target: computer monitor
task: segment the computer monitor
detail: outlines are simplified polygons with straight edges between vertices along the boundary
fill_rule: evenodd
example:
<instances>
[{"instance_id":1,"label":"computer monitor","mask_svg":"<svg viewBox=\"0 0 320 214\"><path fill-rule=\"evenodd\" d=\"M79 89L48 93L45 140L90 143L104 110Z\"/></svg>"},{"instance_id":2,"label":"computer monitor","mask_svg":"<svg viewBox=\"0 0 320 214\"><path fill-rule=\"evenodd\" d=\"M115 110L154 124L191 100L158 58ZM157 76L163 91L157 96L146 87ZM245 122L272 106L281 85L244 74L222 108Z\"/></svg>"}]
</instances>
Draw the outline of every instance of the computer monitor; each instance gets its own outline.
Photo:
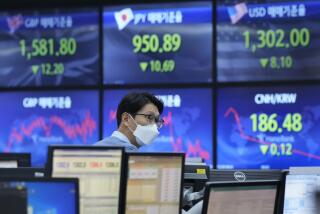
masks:
<instances>
[{"instance_id":1,"label":"computer monitor","mask_svg":"<svg viewBox=\"0 0 320 214\"><path fill-rule=\"evenodd\" d=\"M267 180L281 180L283 175L281 170L252 170L248 169L244 170L234 170L236 169L230 170L220 170L212 169L211 171L210 169L209 181L214 182L231 182L235 181L242 182L248 181Z\"/></svg>"},{"instance_id":2,"label":"computer monitor","mask_svg":"<svg viewBox=\"0 0 320 214\"><path fill-rule=\"evenodd\" d=\"M6 10L2 8L0 15L0 21L1 25L0 32L0 66L1 72L0 87L34 87L95 86L100 83L99 73L100 59L99 48L100 44L99 29L100 28L98 7L93 8L89 7L73 8L62 7L56 8L51 8L47 5L47 9L43 8L35 2L38 8L30 9L19 9L15 6L16 10ZM34 1L22 0L28 5ZM18 8L24 8L21 4Z\"/></svg>"},{"instance_id":3,"label":"computer monitor","mask_svg":"<svg viewBox=\"0 0 320 214\"><path fill-rule=\"evenodd\" d=\"M133 1L126 1L132 4L113 6L109 5L103 9L103 58L104 84L110 85L121 84L165 84L210 83L212 82L213 58L213 37L214 33L213 16L213 1L180 1L155 4L149 1L148 4L137 4Z\"/></svg>"},{"instance_id":4,"label":"computer monitor","mask_svg":"<svg viewBox=\"0 0 320 214\"><path fill-rule=\"evenodd\" d=\"M236 86L223 86L218 88L217 95L217 118L216 122L217 126L216 135L217 144L216 153L216 165L218 169L288 169L289 167L310 166L320 166L320 159L319 155L320 149L318 141L319 137L317 116L320 112L317 92L320 88L318 84L299 84L294 87L287 85L277 84L259 86L255 85L242 87Z\"/></svg>"},{"instance_id":5,"label":"computer monitor","mask_svg":"<svg viewBox=\"0 0 320 214\"><path fill-rule=\"evenodd\" d=\"M182 180L183 173L184 157L184 153L143 153L128 153L127 157L128 169L126 170L128 173L126 177L126 189L125 208L124 213L127 214L177 214L181 213Z\"/></svg>"},{"instance_id":6,"label":"computer monitor","mask_svg":"<svg viewBox=\"0 0 320 214\"><path fill-rule=\"evenodd\" d=\"M0 177L19 177L23 178L30 177L30 178L37 177L46 177L47 175L46 169L44 168L25 167L21 167L19 168L0 168Z\"/></svg>"},{"instance_id":7,"label":"computer monitor","mask_svg":"<svg viewBox=\"0 0 320 214\"><path fill-rule=\"evenodd\" d=\"M119 203L121 200L121 193L120 189L122 181L122 167L124 155L123 148L118 147L98 146L50 146L48 153L48 170L52 177L75 177L79 178L80 186L80 214L94 214L99 213L118 214L119 208Z\"/></svg>"},{"instance_id":8,"label":"computer monitor","mask_svg":"<svg viewBox=\"0 0 320 214\"><path fill-rule=\"evenodd\" d=\"M4 91L0 93L0 110L1 114L0 133L0 152L11 153L23 152L26 153L31 153L31 165L34 167L44 167L47 157L47 149L48 145L58 145L62 144L69 145L87 145L99 141L99 94L98 90L89 89L77 90L54 90L20 91Z\"/></svg>"},{"instance_id":9,"label":"computer monitor","mask_svg":"<svg viewBox=\"0 0 320 214\"><path fill-rule=\"evenodd\" d=\"M259 181L251 182L252 181L240 183L241 182L214 182L206 184L206 189L204 198L202 214L232 214L236 213L257 214L272 214L276 213L277 201L277 193L279 182L277 181Z\"/></svg>"},{"instance_id":10,"label":"computer monitor","mask_svg":"<svg viewBox=\"0 0 320 214\"><path fill-rule=\"evenodd\" d=\"M146 91L153 94L158 98L164 102L164 110L161 115L164 120L164 124L160 131L159 135L152 144L140 148L139 152L184 152L187 158L198 158L211 167L213 163L213 122L213 91L209 88L170 88L142 89L134 88L136 89L107 89L104 91L103 136L106 137L110 136L117 127L116 113L118 104L125 95L129 93Z\"/></svg>"},{"instance_id":11,"label":"computer monitor","mask_svg":"<svg viewBox=\"0 0 320 214\"><path fill-rule=\"evenodd\" d=\"M69 214L79 214L78 183L78 179L73 179L31 178L0 178L0 201L1 213L10 213L29 214L36 213L34 214L46 213Z\"/></svg>"},{"instance_id":12,"label":"computer monitor","mask_svg":"<svg viewBox=\"0 0 320 214\"><path fill-rule=\"evenodd\" d=\"M319 211L319 202L320 180L320 175L315 175L317 174L311 175L312 174L304 175L297 175L299 174L292 175L288 174L286 177L285 186L284 203L283 210L283 214L296 214L300 213L317 214Z\"/></svg>"},{"instance_id":13,"label":"computer monitor","mask_svg":"<svg viewBox=\"0 0 320 214\"><path fill-rule=\"evenodd\" d=\"M9 168L26 167L30 167L31 165L31 157L30 153L0 153L0 168Z\"/></svg>"}]
</instances>

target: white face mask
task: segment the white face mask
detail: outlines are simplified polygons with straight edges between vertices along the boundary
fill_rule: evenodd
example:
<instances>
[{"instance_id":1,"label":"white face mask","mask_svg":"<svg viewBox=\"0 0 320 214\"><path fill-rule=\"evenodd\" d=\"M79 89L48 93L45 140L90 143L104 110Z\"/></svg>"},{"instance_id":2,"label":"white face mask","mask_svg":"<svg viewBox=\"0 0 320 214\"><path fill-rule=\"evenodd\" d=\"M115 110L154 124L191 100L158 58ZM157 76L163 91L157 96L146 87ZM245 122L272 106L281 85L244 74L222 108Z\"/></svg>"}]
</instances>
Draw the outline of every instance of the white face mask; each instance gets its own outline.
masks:
<instances>
[{"instance_id":1,"label":"white face mask","mask_svg":"<svg viewBox=\"0 0 320 214\"><path fill-rule=\"evenodd\" d=\"M129 114L132 119L133 119L137 126L135 130L133 131L128 127L133 133L134 137L135 136L137 143L141 146L148 145L153 142L153 141L159 134L159 132L156 124L144 125L137 124L130 114Z\"/></svg>"},{"instance_id":2,"label":"white face mask","mask_svg":"<svg viewBox=\"0 0 320 214\"><path fill-rule=\"evenodd\" d=\"M144 126L137 124L137 127L133 133L133 134L136 138L137 143L142 146L144 145L148 145L153 142L153 141L159 134L159 132L157 128L157 125L155 124L146 125Z\"/></svg>"}]
</instances>

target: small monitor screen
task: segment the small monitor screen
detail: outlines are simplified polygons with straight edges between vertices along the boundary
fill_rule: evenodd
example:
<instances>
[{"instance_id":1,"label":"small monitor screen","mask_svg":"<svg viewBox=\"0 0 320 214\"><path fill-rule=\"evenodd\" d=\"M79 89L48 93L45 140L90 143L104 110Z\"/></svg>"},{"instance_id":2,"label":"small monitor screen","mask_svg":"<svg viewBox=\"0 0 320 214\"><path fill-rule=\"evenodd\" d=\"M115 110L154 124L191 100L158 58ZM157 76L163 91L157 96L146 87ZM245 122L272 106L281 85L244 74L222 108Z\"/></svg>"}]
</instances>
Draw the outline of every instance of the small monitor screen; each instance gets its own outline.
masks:
<instances>
[{"instance_id":1,"label":"small monitor screen","mask_svg":"<svg viewBox=\"0 0 320 214\"><path fill-rule=\"evenodd\" d=\"M56 91L10 92L0 92L0 109L1 113L0 134L0 152L26 152L31 153L32 166L36 167L44 166L46 160L47 146L55 144L91 144L97 141L99 137L98 96L98 91L88 90L71 91L67 90L60 91Z\"/></svg>"},{"instance_id":2,"label":"small monitor screen","mask_svg":"<svg viewBox=\"0 0 320 214\"><path fill-rule=\"evenodd\" d=\"M97 10L93 9L69 10L71 9L53 9L51 10L45 10L5 12L0 14L0 86L5 87L40 86L84 85L94 85L99 83L99 15Z\"/></svg>"},{"instance_id":3,"label":"small monitor screen","mask_svg":"<svg viewBox=\"0 0 320 214\"><path fill-rule=\"evenodd\" d=\"M160 134L150 145L144 146L139 149L140 151L149 152L185 152L187 157L198 157L205 161L208 165L212 165L213 157L213 151L212 104L212 90L210 89L192 88L194 89L158 89L148 90L146 91L153 94L163 101L164 105L164 110L161 116L165 122L162 128L159 129ZM117 124L116 113L118 104L125 95L131 92L137 92L137 90L105 90L104 99L104 106L103 133L105 138L111 135L113 131L117 129Z\"/></svg>"},{"instance_id":4,"label":"small monitor screen","mask_svg":"<svg viewBox=\"0 0 320 214\"><path fill-rule=\"evenodd\" d=\"M24 181L20 179L17 181L11 178L4 181L0 181L0 197L1 213L8 213L31 214L49 213L62 214L78 214L78 184L74 181L49 181L45 180L41 181Z\"/></svg>"},{"instance_id":5,"label":"small monitor screen","mask_svg":"<svg viewBox=\"0 0 320 214\"><path fill-rule=\"evenodd\" d=\"M168 156L141 155L135 154L137 155L129 155L128 164L128 169L129 175L127 176L126 197L125 213L128 214L176 214L180 213L180 203L183 157L174 155Z\"/></svg>"},{"instance_id":6,"label":"small monitor screen","mask_svg":"<svg viewBox=\"0 0 320 214\"><path fill-rule=\"evenodd\" d=\"M320 18L319 14L320 4L320 0L249 0L245 1L241 0L217 0L217 61L218 81L225 82L264 81L268 80L272 81L277 80L311 80L320 78L319 67L320 69L319 52L320 44L318 40L320 32L318 25Z\"/></svg>"},{"instance_id":7,"label":"small monitor screen","mask_svg":"<svg viewBox=\"0 0 320 214\"><path fill-rule=\"evenodd\" d=\"M123 153L121 149L97 149L92 148L88 149L83 148L79 149L75 148L73 149L53 148L52 153L52 177L74 177L79 178L80 208L80 214L94 214L99 213L118 214L120 187L120 183L122 160Z\"/></svg>"},{"instance_id":8,"label":"small monitor screen","mask_svg":"<svg viewBox=\"0 0 320 214\"><path fill-rule=\"evenodd\" d=\"M277 186L250 186L242 185L244 186L220 187L213 187L210 189L208 207L206 214L233 214L237 213L256 214L274 214L275 205L276 205ZM241 212L238 211L241 210Z\"/></svg>"},{"instance_id":9,"label":"small monitor screen","mask_svg":"<svg viewBox=\"0 0 320 214\"><path fill-rule=\"evenodd\" d=\"M0 160L0 168L17 168L18 166L18 162L15 160Z\"/></svg>"},{"instance_id":10,"label":"small monitor screen","mask_svg":"<svg viewBox=\"0 0 320 214\"><path fill-rule=\"evenodd\" d=\"M0 153L0 168L9 168L26 167L30 167L31 165L31 154L29 153Z\"/></svg>"},{"instance_id":11,"label":"small monitor screen","mask_svg":"<svg viewBox=\"0 0 320 214\"><path fill-rule=\"evenodd\" d=\"M298 214L302 213L317 214L319 211L320 205L319 207L320 197L320 175L286 175L284 206L283 214Z\"/></svg>"},{"instance_id":12,"label":"small monitor screen","mask_svg":"<svg viewBox=\"0 0 320 214\"><path fill-rule=\"evenodd\" d=\"M212 50L213 44L212 34L213 29L212 18L212 2L197 2L183 2L177 3L155 4L128 5L119 7L105 7L103 16L104 66L104 84L110 84L166 83L206 83L212 81Z\"/></svg>"}]
</instances>

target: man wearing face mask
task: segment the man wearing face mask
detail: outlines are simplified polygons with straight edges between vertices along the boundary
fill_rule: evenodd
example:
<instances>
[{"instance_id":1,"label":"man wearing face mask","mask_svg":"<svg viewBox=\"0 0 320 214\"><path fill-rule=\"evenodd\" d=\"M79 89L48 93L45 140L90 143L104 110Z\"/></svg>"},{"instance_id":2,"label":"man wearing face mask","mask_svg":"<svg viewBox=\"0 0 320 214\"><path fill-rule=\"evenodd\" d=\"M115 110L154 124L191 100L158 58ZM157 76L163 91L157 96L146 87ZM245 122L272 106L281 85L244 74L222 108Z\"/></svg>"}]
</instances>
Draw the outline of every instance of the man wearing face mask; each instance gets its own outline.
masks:
<instances>
[{"instance_id":1,"label":"man wearing face mask","mask_svg":"<svg viewBox=\"0 0 320 214\"><path fill-rule=\"evenodd\" d=\"M162 126L164 121L159 117L162 113L163 109L163 102L153 95L145 92L142 93L131 93L125 96L121 101L118 106L117 111L117 120L118 130L114 131L111 136L100 141L95 145L123 146L126 151L136 151L142 146L152 143L155 138L159 135L159 130Z\"/></svg>"}]
</instances>

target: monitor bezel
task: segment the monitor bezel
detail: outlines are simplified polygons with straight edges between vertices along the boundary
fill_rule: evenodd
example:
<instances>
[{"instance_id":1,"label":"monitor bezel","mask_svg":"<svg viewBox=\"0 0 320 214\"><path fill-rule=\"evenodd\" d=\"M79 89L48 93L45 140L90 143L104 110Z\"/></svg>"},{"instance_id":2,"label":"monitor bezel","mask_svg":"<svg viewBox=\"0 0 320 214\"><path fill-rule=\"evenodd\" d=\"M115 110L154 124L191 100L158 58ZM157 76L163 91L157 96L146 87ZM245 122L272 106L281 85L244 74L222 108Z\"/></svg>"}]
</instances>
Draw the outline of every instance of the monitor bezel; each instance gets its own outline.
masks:
<instances>
[{"instance_id":1,"label":"monitor bezel","mask_svg":"<svg viewBox=\"0 0 320 214\"><path fill-rule=\"evenodd\" d=\"M232 173L233 175L237 172L243 173L247 176L252 174L250 173L255 173L263 175L265 174L268 175L274 175L279 174L279 179L280 181L282 179L283 175L283 170L277 169L210 169L208 178L209 182L234 182L238 180L233 179L232 181L230 176L230 180L222 181L214 180L214 176L215 176L220 173ZM269 178L259 179L259 178L247 180L249 178L246 178L245 182L250 181L258 181L263 180L261 181L268 180L279 180L277 179L273 178ZM243 181L239 181L237 182L241 182ZM231 177L234 178L234 177L235 176Z\"/></svg>"},{"instance_id":2,"label":"monitor bezel","mask_svg":"<svg viewBox=\"0 0 320 214\"><path fill-rule=\"evenodd\" d=\"M48 182L46 183L54 182L61 183L65 182L73 183L75 186L75 214L80 214L80 210L79 205L80 205L79 194L79 179L77 178L61 178L43 177L24 177L26 178L18 177L0 177L0 182L40 182L38 183L44 182L42 183Z\"/></svg>"},{"instance_id":3,"label":"monitor bezel","mask_svg":"<svg viewBox=\"0 0 320 214\"><path fill-rule=\"evenodd\" d=\"M207 182L205 188L205 192L203 201L203 205L202 214L207 214L209 199L211 188L218 187L242 187L261 186L269 186L271 185L276 187L276 193L274 207L274 214L277 214L278 204L278 197L279 193L280 181L278 180L258 180L260 181L256 181L236 182Z\"/></svg>"},{"instance_id":4,"label":"monitor bezel","mask_svg":"<svg viewBox=\"0 0 320 214\"><path fill-rule=\"evenodd\" d=\"M125 176L123 188L124 199L122 204L121 206L123 210L121 210L121 214L126 214L127 191L127 187L129 168L129 158L132 156L151 157L180 157L181 159L181 176L180 174L181 180L180 185L179 204L179 212L176 214L181 214L182 208L182 203L184 176L185 155L185 153L179 153L159 152L127 152L125 156L126 158L125 163L126 161L125 173L126 171Z\"/></svg>"},{"instance_id":5,"label":"monitor bezel","mask_svg":"<svg viewBox=\"0 0 320 214\"><path fill-rule=\"evenodd\" d=\"M126 167L125 160L125 152L124 147L107 146L103 146L99 145L100 146L88 145L49 145L48 148L47 162L46 164L47 172L48 176L52 177L53 167L53 159L54 155L53 155L55 150L91 150L95 151L112 150L116 150L121 152L121 156L120 175L119 193L118 204L118 213L121 209L121 202L124 198L123 188L125 180L125 165ZM78 197L80 198L80 189ZM79 204L80 206L80 201Z\"/></svg>"},{"instance_id":6,"label":"monitor bezel","mask_svg":"<svg viewBox=\"0 0 320 214\"><path fill-rule=\"evenodd\" d=\"M19 178L17 177L26 178L43 178L47 177L47 170L46 168L34 167L20 167L16 168L0 168L0 178L7 178L5 177L12 178ZM43 176L37 176L35 173L39 172L37 173L43 173ZM31 173L35 174L32 177Z\"/></svg>"}]
</instances>

